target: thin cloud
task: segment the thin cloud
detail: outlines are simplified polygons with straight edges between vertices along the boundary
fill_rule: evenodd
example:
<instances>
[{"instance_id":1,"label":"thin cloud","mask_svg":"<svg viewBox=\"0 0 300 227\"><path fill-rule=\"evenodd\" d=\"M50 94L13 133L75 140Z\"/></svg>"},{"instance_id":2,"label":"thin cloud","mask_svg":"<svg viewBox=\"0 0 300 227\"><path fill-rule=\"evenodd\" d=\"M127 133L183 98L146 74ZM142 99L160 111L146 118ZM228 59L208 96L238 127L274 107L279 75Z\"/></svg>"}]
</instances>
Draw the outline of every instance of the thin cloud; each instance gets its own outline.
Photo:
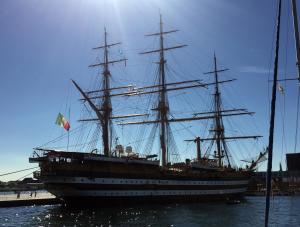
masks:
<instances>
[{"instance_id":1,"label":"thin cloud","mask_svg":"<svg viewBox=\"0 0 300 227\"><path fill-rule=\"evenodd\" d=\"M248 73L263 74L269 74L270 70L269 72L269 69L263 67L255 66L243 66L239 68L239 71L243 73Z\"/></svg>"}]
</instances>

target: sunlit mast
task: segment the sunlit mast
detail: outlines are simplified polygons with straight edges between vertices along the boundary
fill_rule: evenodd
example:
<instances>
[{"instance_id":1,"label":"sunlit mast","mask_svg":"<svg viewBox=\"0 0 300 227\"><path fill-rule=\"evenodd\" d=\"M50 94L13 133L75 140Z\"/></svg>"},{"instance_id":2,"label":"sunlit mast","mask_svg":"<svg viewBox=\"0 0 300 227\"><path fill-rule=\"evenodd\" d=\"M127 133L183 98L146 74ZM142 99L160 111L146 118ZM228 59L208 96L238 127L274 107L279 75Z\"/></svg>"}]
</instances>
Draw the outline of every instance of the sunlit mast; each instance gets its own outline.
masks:
<instances>
[{"instance_id":1,"label":"sunlit mast","mask_svg":"<svg viewBox=\"0 0 300 227\"><path fill-rule=\"evenodd\" d=\"M167 96L166 82L165 73L165 66L166 62L165 57L165 53L164 55L165 50L169 50L186 46L187 45L183 45L165 48L164 45L164 35L171 33L176 32L179 30L164 31L163 28L162 15L160 15L160 29L159 33L150 34L145 36L159 36L160 38L160 49L152 51L147 51L140 54L147 54L155 52L159 52L160 58L158 64L159 62L159 84L161 87L159 101L158 105L156 109L158 112L158 120L160 124L160 140L161 158L162 166L166 166L168 161L168 155L167 136L169 128L168 126L169 124L168 120L169 110L169 106Z\"/></svg>"}]
</instances>

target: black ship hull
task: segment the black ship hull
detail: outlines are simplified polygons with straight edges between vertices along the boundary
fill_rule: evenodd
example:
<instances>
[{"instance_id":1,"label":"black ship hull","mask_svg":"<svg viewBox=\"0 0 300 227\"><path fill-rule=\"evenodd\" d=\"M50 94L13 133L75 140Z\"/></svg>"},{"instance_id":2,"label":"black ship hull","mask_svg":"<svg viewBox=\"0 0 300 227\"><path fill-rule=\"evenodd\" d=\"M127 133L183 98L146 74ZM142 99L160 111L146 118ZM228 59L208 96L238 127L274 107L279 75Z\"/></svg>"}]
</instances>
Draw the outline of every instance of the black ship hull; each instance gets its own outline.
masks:
<instances>
[{"instance_id":1,"label":"black ship hull","mask_svg":"<svg viewBox=\"0 0 300 227\"><path fill-rule=\"evenodd\" d=\"M134 204L146 202L164 203L168 202L210 201L225 201L231 199L240 199L247 190L250 173L245 171L225 170L206 171L194 169L188 166L179 168L162 169L157 161L135 160L113 157L105 157L81 153L57 152L55 153L48 153L46 157L31 159L32 162L39 162L41 169L39 178L45 185L46 189L57 197L63 200L68 204L79 205L100 205L121 204L125 203Z\"/></svg>"},{"instance_id":2,"label":"black ship hull","mask_svg":"<svg viewBox=\"0 0 300 227\"><path fill-rule=\"evenodd\" d=\"M62 198L63 203L67 206L72 207L111 207L127 205L132 205L155 204L163 204L186 203L225 203L223 202L230 203L233 201L244 201L244 193L233 193L235 194L219 195L210 195L200 196L198 195L194 196L188 195L190 196L159 196L155 197L151 196L135 197L89 197L85 196L79 197L66 197Z\"/></svg>"},{"instance_id":3,"label":"black ship hull","mask_svg":"<svg viewBox=\"0 0 300 227\"><path fill-rule=\"evenodd\" d=\"M190 202L198 202L225 201L242 198L247 189L248 181L246 180L207 181L191 180L187 180L172 182L172 180L154 180L132 179L126 181L138 182L130 185L126 184L112 184L107 181L119 181L119 179L113 178L104 180L107 183L97 183L103 180L95 179L88 179L80 178L83 183L66 183L68 180L63 183L59 183L50 179L44 181L47 189L49 191L68 204L77 205L99 205L104 206L116 204L138 204L146 202L157 203ZM94 184L86 182L88 181L95 181ZM170 183L165 185L163 181ZM163 183L154 183L159 181ZM151 182L153 183L146 183L146 181ZM125 183L126 180L122 179ZM77 181L73 179L72 181Z\"/></svg>"}]
</instances>

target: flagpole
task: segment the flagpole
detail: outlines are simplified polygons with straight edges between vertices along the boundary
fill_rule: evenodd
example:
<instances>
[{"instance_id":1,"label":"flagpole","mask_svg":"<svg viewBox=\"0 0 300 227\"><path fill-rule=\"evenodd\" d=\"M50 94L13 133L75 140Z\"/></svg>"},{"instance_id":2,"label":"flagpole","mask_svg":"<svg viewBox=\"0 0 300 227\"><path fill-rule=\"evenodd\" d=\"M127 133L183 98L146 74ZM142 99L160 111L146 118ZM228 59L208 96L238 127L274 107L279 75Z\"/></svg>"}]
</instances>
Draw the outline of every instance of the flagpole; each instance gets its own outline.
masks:
<instances>
[{"instance_id":1,"label":"flagpole","mask_svg":"<svg viewBox=\"0 0 300 227\"><path fill-rule=\"evenodd\" d=\"M279 0L278 3L277 27L276 30L277 30L276 35L276 46L275 50L274 69L272 93L271 108L269 131L269 135L268 156L267 172L266 183L266 196L265 217L265 227L268 227L269 223L269 216L270 198L272 187L272 171L273 149L274 129L275 123L275 119L276 97L276 93L277 91L276 86L278 74L278 61L279 48L280 34L281 12L281 0Z\"/></svg>"}]
</instances>

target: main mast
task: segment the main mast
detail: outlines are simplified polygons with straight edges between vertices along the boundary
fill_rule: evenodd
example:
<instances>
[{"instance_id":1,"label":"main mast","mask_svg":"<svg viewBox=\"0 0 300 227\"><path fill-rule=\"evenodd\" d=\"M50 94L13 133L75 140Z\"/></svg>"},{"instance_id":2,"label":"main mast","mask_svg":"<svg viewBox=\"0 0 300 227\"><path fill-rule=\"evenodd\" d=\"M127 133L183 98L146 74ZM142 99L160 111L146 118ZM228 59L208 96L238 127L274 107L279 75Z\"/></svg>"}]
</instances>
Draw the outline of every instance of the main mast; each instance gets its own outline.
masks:
<instances>
[{"instance_id":1,"label":"main mast","mask_svg":"<svg viewBox=\"0 0 300 227\"><path fill-rule=\"evenodd\" d=\"M110 74L108 60L108 53L107 36L106 27L104 30L104 55L103 76L103 84L104 96L103 94L101 109L103 113L104 118L102 126L102 139L103 143L104 155L109 156L110 154L110 144L112 131L111 127L111 123L110 116L111 118L112 109L110 97Z\"/></svg>"},{"instance_id":2,"label":"main mast","mask_svg":"<svg viewBox=\"0 0 300 227\"><path fill-rule=\"evenodd\" d=\"M222 164L221 159L222 161L221 146L221 135L225 134L224 133L224 129L221 124L221 109L220 96L218 80L218 74L216 58L215 54L214 53L214 67L215 85L214 103L215 109L215 128L214 128L216 135L217 150L219 166L223 165Z\"/></svg>"},{"instance_id":3,"label":"main mast","mask_svg":"<svg viewBox=\"0 0 300 227\"><path fill-rule=\"evenodd\" d=\"M160 89L159 92L159 99L158 106L155 108L158 112L158 120L157 120L160 125L160 141L161 159L161 163L164 168L167 164L168 160L168 145L167 147L169 124L168 116L169 112L169 106L167 96L167 91L168 91L166 82L165 67L166 62L165 57L165 51L183 47L187 45L182 45L165 48L164 45L164 35L171 33L179 31L177 30L164 31L163 28L162 15L160 15L160 28L159 32L147 35L145 36L159 36L160 42L159 49L145 52L141 53L142 54L159 53L159 83L158 85Z\"/></svg>"},{"instance_id":4,"label":"main mast","mask_svg":"<svg viewBox=\"0 0 300 227\"><path fill-rule=\"evenodd\" d=\"M159 67L160 79L160 83L162 87L161 89L159 102L158 109L160 117L160 139L162 158L162 166L166 166L167 162L167 152L166 139L167 141L166 135L168 123L168 112L169 108L168 103L166 97L166 90L165 67L165 63L166 63L164 55L164 49L163 28L162 17L160 14L160 56Z\"/></svg>"}]
</instances>

